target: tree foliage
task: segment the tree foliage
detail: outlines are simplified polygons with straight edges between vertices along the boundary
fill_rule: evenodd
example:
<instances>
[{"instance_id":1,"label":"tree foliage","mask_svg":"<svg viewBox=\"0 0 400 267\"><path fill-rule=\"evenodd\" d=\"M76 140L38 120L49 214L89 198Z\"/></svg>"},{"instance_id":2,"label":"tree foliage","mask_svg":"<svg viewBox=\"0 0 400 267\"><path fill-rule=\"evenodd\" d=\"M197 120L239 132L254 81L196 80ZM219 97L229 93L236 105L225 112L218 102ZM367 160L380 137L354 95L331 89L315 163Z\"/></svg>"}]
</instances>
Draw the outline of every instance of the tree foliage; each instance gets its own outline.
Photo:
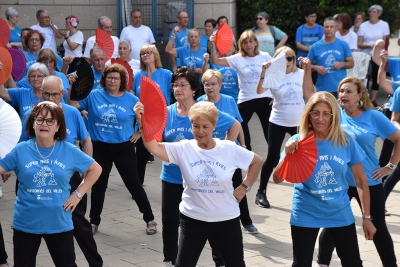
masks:
<instances>
[{"instance_id":1,"label":"tree foliage","mask_svg":"<svg viewBox=\"0 0 400 267\"><path fill-rule=\"evenodd\" d=\"M354 14L359 11L363 12L368 20L368 8L376 3L383 7L383 13L380 18L381 19L388 22L392 33L399 29L399 6L400 0L380 0L376 1L360 0L310 0L306 1L292 0L237 0L238 16L238 24L240 32L253 27L256 25L255 16L259 11L266 11L270 17L268 24L277 26L289 36L288 45L295 49L294 43L296 31L299 26L305 23L304 12L308 7L314 7L317 9L318 23L322 24L325 18L341 12L346 12L353 18Z\"/></svg>"}]
</instances>

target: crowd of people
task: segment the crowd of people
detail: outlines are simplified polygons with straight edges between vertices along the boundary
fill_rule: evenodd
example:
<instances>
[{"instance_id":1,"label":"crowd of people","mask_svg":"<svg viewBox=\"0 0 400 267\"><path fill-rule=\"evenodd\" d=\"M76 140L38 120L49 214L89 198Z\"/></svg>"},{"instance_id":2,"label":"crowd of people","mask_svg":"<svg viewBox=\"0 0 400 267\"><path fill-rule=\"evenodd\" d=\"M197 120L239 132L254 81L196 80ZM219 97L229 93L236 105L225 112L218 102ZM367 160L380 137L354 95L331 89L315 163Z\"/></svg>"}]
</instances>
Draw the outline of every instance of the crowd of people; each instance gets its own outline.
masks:
<instances>
[{"instance_id":1,"label":"crowd of people","mask_svg":"<svg viewBox=\"0 0 400 267\"><path fill-rule=\"evenodd\" d=\"M152 205L143 186L146 178L146 166L155 156L162 160L161 181L161 217L164 266L195 267L207 240L212 248L212 257L217 267L245 266L242 232L257 234L258 230L251 218L246 195L260 179L254 204L262 208L272 208L266 193L271 174L276 184L285 181L278 175L287 154L298 153L299 142L311 135L315 137L318 159L312 175L295 184L290 222L293 247L293 267L311 267L315 243L321 227L317 266L328 267L335 247L343 266L362 266L353 214L350 205L351 198L356 198L362 210L363 227L366 239L373 241L384 266L397 266L393 242L385 222L385 201L400 177L397 166L400 160L400 70L400 60L388 57L384 42L390 33L388 23L379 19L383 11L382 6L374 5L368 9L368 21L362 12L354 13L354 24L349 13L340 13L324 19L323 26L317 23L317 10L311 7L304 12L305 23L294 32L296 51L285 45L290 34L269 23L270 15L262 10L255 15L255 27L241 33L237 43L233 35L230 50L221 54L216 44L216 32L222 24L229 24L227 17L209 18L204 23L204 36L197 28L188 29L189 15L184 10L177 12L177 25L172 30L165 48L171 63L171 70L163 68L153 33L150 28L142 24L142 12L137 8L130 13L131 24L123 29L119 38L112 35L112 20L106 16L98 17L98 28L109 34L114 46L112 57L126 62L132 70L131 74L121 65L110 60L93 35L86 40L79 28L79 17L71 15L66 16L63 30L53 24L48 10L36 11L37 24L21 30L18 26L20 13L10 6L5 13L10 30L9 48L13 47L22 51L26 58L25 75L18 81L11 76L0 88L0 97L18 110L23 128L19 144L0 161L0 172L5 183L13 170L17 177L13 218L14 266L35 266L40 239L44 237L55 266L76 266L73 240L74 236L90 267L104 266L93 235L99 231L110 173L114 166L143 216L146 235L157 234L157 225ZM167 118L161 141L145 140L142 130L148 125L141 119L147 108L139 100L144 88L140 82L146 76L157 84L166 102ZM94 83L88 96L78 101L71 99L71 87L79 78L72 65L75 58L81 58L91 65ZM249 122L255 112L258 116L268 148L265 162L252 150ZM347 76L347 71L355 66L354 53L365 53L371 56L369 70L364 79ZM264 86L264 79L279 79L277 73L265 74L283 53L285 64L284 74L278 85ZM379 85L392 96L390 109L384 114L374 109ZM0 267L8 266L2 232L0 238ZM385 141L379 158L375 148L377 136ZM57 39L63 39L64 56L60 57L57 48ZM89 189L91 201L88 221L85 216ZM134 75L133 88L127 88L128 75ZM286 133L292 136L280 154ZM386 64L393 80L386 79ZM370 94L367 87L369 79L372 83ZM34 216L39 212L45 212L45 216ZM242 170L248 171L243 178Z\"/></svg>"}]
</instances>

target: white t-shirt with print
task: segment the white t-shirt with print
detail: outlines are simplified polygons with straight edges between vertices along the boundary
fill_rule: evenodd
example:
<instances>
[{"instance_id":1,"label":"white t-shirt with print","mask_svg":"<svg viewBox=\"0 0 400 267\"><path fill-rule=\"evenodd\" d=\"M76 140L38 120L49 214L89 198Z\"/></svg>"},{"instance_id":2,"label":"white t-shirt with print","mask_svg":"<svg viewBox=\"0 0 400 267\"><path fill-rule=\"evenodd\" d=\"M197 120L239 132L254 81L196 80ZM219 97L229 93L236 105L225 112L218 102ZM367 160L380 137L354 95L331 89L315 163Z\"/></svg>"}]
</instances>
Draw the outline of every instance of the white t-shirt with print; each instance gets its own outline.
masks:
<instances>
[{"instance_id":1,"label":"white t-shirt with print","mask_svg":"<svg viewBox=\"0 0 400 267\"><path fill-rule=\"evenodd\" d=\"M39 31L43 36L45 39L45 41L41 49L48 48L50 48L55 54L59 54L57 52L57 50L56 36L51 26L45 27L44 28L42 27L38 24L37 24L30 27L31 29ZM52 25L57 29L58 29L56 25Z\"/></svg>"},{"instance_id":2,"label":"white t-shirt with print","mask_svg":"<svg viewBox=\"0 0 400 267\"><path fill-rule=\"evenodd\" d=\"M70 36L69 35L69 31L67 31L67 36L69 36L69 38L70 42L79 44L75 50L71 50L66 39L63 43L63 46L65 50L65 56L78 57L82 57L83 54L82 49L82 45L84 41L84 36L82 32L81 31L77 31L74 35Z\"/></svg>"},{"instance_id":3,"label":"white t-shirt with print","mask_svg":"<svg viewBox=\"0 0 400 267\"><path fill-rule=\"evenodd\" d=\"M239 204L233 194L232 176L237 168L247 170L254 157L254 153L243 148L228 140L224 140L214 139L216 143L215 147L209 150L200 148L197 144L197 140L183 140L179 142L171 143L164 143L170 163L178 164L182 173L184 190L182 196L182 200L179 207L181 213L191 218L207 222L214 222L230 220L240 216Z\"/></svg>"},{"instance_id":4,"label":"white t-shirt with print","mask_svg":"<svg viewBox=\"0 0 400 267\"><path fill-rule=\"evenodd\" d=\"M130 57L137 60L140 60L140 51L143 46L147 44L150 44L155 43L155 40L152 32L150 28L144 25L139 26L141 27L136 28L131 25L129 25L123 29L120 35L120 40L126 40L130 43L132 50L130 54Z\"/></svg>"},{"instance_id":5,"label":"white t-shirt with print","mask_svg":"<svg viewBox=\"0 0 400 267\"><path fill-rule=\"evenodd\" d=\"M304 71L300 69L296 70L298 71L286 74L282 83L279 87L271 89L271 92L274 98L274 101L270 117L270 122L280 126L291 127L299 126L300 117L302 115L305 104L303 97L303 91L302 86Z\"/></svg>"},{"instance_id":6,"label":"white t-shirt with print","mask_svg":"<svg viewBox=\"0 0 400 267\"><path fill-rule=\"evenodd\" d=\"M351 50L357 50L358 48L358 38L357 34L353 31L350 30L346 35L342 36L338 30L335 34L335 37L344 41L348 43L350 47Z\"/></svg>"},{"instance_id":7,"label":"white t-shirt with print","mask_svg":"<svg viewBox=\"0 0 400 267\"><path fill-rule=\"evenodd\" d=\"M238 104L247 101L254 99L266 97L272 97L270 90L268 90L261 94L257 94L256 88L260 75L262 68L262 64L270 60L271 60L271 56L266 52L260 52L260 54L256 56L252 57L243 57L240 53L227 57L226 57L229 67L233 68L237 71L240 91L238 97Z\"/></svg>"},{"instance_id":8,"label":"white t-shirt with print","mask_svg":"<svg viewBox=\"0 0 400 267\"><path fill-rule=\"evenodd\" d=\"M368 21L366 21L361 24L357 34L364 37L363 42L363 44L370 45L374 45L377 40L379 39L383 39L383 36L391 34L390 33L389 26L387 22L381 20L380 19L378 23L372 24ZM370 54L372 53L372 48L362 48L361 51L362 52Z\"/></svg>"}]
</instances>

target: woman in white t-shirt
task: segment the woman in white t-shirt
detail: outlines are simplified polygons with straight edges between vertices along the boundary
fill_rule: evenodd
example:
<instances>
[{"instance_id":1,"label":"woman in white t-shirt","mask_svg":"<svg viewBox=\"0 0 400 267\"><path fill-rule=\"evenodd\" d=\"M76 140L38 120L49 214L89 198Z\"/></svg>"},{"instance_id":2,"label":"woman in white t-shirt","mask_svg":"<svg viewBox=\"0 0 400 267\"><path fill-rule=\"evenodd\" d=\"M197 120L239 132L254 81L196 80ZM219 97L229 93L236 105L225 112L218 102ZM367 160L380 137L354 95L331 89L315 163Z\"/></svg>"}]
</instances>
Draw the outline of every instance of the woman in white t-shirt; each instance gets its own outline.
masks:
<instances>
[{"instance_id":1,"label":"woman in white t-shirt","mask_svg":"<svg viewBox=\"0 0 400 267\"><path fill-rule=\"evenodd\" d=\"M346 13L340 13L336 16L335 20L337 21L338 25L338 31L336 31L335 36L335 37L344 41L348 43L350 48L352 52L356 51L358 47L357 45L357 41L358 37L356 33L355 32L350 30L350 29L352 25L351 17Z\"/></svg>"},{"instance_id":2,"label":"woman in white t-shirt","mask_svg":"<svg viewBox=\"0 0 400 267\"><path fill-rule=\"evenodd\" d=\"M213 132L218 120L218 110L212 102L198 102L191 107L188 114L194 139L174 142L159 143L155 140L143 140L145 147L156 156L167 163L177 164L182 172L183 184L184 189L179 207L180 213L180 232L179 251L174 267L195 267L208 237L213 235L227 266L234 266L241 267L245 266L244 259L242 233L239 218L240 212L238 204L256 181L262 164L262 159L257 155L239 146L235 142L213 138ZM236 168L247 169L247 174L242 184L235 189L232 184L232 176ZM141 118L144 111L144 107L139 101L134 108L140 128L146 127Z\"/></svg>"},{"instance_id":3,"label":"woman in white t-shirt","mask_svg":"<svg viewBox=\"0 0 400 267\"><path fill-rule=\"evenodd\" d=\"M386 37L389 36L390 32L388 23L379 19L379 18L383 11L382 7L379 5L372 5L368 10L369 20L361 24L358 33L358 46L361 50L360 51L365 53L372 54L372 50L377 40L381 39L385 40ZM371 60L370 65L370 75L372 79L372 92L370 97L374 106L378 106L376 99L378 93L379 87L377 82L377 78L379 66Z\"/></svg>"},{"instance_id":4,"label":"woman in white t-shirt","mask_svg":"<svg viewBox=\"0 0 400 267\"><path fill-rule=\"evenodd\" d=\"M262 208L270 208L270 204L267 199L266 194L266 190L269 179L274 167L278 164L280 155L281 146L287 132L292 136L297 133L297 128L305 105L304 100L308 100L316 91L312 81L311 72L311 64L308 58L299 57L299 63L305 70L296 68L295 53L291 48L285 46L277 50L274 56L275 58L280 52L285 51L286 55L286 74L281 84L276 88L263 88L262 86L265 73L271 64L271 61L264 63L262 69L257 87L257 93L261 94L267 91L271 92L274 98L274 102L272 106L272 111L269 119L270 123L268 131L268 155L261 172L259 188L256 197L255 203Z\"/></svg>"},{"instance_id":5,"label":"woman in white t-shirt","mask_svg":"<svg viewBox=\"0 0 400 267\"><path fill-rule=\"evenodd\" d=\"M241 124L244 132L245 142L247 149L251 150L251 141L248 123L255 112L257 114L261 122L265 139L268 143L268 136L269 116L271 112L272 98L270 91L267 91L262 94L257 94L256 89L257 82L260 76L262 64L270 60L271 56L266 52L259 51L259 44L254 32L250 30L247 30L242 33L238 42L239 44L239 53L226 57L218 57L215 49L211 49L211 58L214 65L227 66L236 70L238 75L239 84L238 107L241 116L243 120ZM215 46L215 35L211 35L210 40L214 48Z\"/></svg>"},{"instance_id":6,"label":"woman in white t-shirt","mask_svg":"<svg viewBox=\"0 0 400 267\"><path fill-rule=\"evenodd\" d=\"M78 57L82 57L82 45L84 41L84 36L82 32L76 29L79 23L79 19L76 16L72 15L71 16L67 16L65 20L65 26L67 31L59 31L62 36L64 37L65 41L63 42L63 46L65 50L65 56Z\"/></svg>"}]
</instances>

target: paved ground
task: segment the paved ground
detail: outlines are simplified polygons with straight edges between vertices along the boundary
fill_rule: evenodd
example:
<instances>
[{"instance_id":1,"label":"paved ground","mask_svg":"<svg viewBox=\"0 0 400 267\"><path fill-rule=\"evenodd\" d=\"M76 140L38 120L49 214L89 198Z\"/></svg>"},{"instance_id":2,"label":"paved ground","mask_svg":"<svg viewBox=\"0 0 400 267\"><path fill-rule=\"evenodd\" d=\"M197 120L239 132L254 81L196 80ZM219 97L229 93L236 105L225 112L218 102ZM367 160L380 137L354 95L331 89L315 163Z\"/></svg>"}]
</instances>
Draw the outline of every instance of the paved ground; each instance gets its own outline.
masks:
<instances>
[{"instance_id":1,"label":"paved ground","mask_svg":"<svg viewBox=\"0 0 400 267\"><path fill-rule=\"evenodd\" d=\"M145 235L145 226L137 207L122 182L117 172L113 169L106 195L105 208L102 215L102 222L95 238L105 266L136 266L151 267L162 266L163 259L161 234L162 230L161 221L161 184L159 177L161 163L157 158L155 163L148 165L145 183L145 188L151 203L156 220L159 224L158 233L152 236ZM291 266L292 252L289 221L293 188L291 184L287 183L276 185L270 181L267 194L272 206L272 209L262 209L254 204L256 189L248 193L251 216L260 233L256 235L243 234L246 266ZM10 264L13 262L12 235L11 222L14 199L14 186L15 176L3 185L4 196L0 201L0 219L3 230ZM359 243L364 266L369 267L382 266L372 241L365 241L361 227L361 214L358 206L354 200L352 206L356 218ZM398 258L400 258L400 213L397 207L400 200L400 186L397 186L388 200L387 207L392 214L386 221L391 232ZM267 152L267 146L256 114L250 123L253 150L265 159ZM54 266L43 241L37 259L37 266ZM207 244L199 260L198 266L214 266L211 256L211 252ZM75 245L78 266L88 266L88 265L78 245ZM378 102L383 103L386 96L381 92ZM336 256L331 267L340 266ZM397 55L398 48L393 46L391 55ZM377 141L377 151L381 146L381 141ZM257 181L255 187L259 186ZM396 44L394 39L392 43Z\"/></svg>"}]
</instances>

